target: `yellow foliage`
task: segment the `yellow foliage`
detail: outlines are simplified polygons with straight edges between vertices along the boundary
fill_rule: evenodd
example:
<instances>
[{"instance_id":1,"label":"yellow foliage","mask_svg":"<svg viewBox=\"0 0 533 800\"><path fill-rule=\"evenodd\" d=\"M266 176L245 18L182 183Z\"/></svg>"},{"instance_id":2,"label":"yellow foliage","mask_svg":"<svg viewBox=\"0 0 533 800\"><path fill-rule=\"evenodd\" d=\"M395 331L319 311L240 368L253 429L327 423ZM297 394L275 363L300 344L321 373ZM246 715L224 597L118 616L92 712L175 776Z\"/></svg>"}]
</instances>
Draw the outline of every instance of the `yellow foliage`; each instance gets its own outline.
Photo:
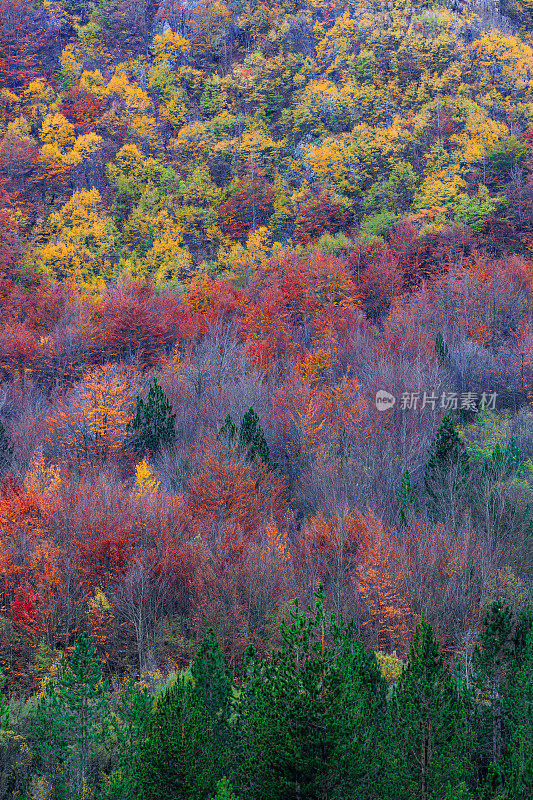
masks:
<instances>
[{"instance_id":1,"label":"yellow foliage","mask_svg":"<svg viewBox=\"0 0 533 800\"><path fill-rule=\"evenodd\" d=\"M226 276L228 280L232 280L240 285L247 286L256 273L261 264L269 257L271 249L270 232L268 228L262 226L249 233L245 247L235 243L225 255L221 252L219 258L230 266Z\"/></svg>"},{"instance_id":2,"label":"yellow foliage","mask_svg":"<svg viewBox=\"0 0 533 800\"><path fill-rule=\"evenodd\" d=\"M140 497L153 495L157 492L160 482L156 480L154 472L150 468L145 458L144 460L136 465L135 470L136 472L135 481L137 489L137 496Z\"/></svg>"},{"instance_id":3,"label":"yellow foliage","mask_svg":"<svg viewBox=\"0 0 533 800\"><path fill-rule=\"evenodd\" d=\"M73 166L77 166L83 161L89 158L101 148L103 144L103 138L93 132L88 133L80 136L76 139L72 150L64 156L63 160L66 165Z\"/></svg>"},{"instance_id":4,"label":"yellow foliage","mask_svg":"<svg viewBox=\"0 0 533 800\"><path fill-rule=\"evenodd\" d=\"M50 237L46 245L38 251L37 258L43 272L57 279L72 278L86 281L97 276L110 276L116 259L115 249L117 232L111 219L101 211L101 197L97 189L76 191L58 212L50 215L47 226Z\"/></svg>"},{"instance_id":5,"label":"yellow foliage","mask_svg":"<svg viewBox=\"0 0 533 800\"><path fill-rule=\"evenodd\" d=\"M154 57L154 61L156 64L160 62L171 62L180 51L185 52L189 52L191 48L190 40L183 37L178 33L174 33L169 27L163 35L156 35L152 42L152 50Z\"/></svg>"},{"instance_id":6,"label":"yellow foliage","mask_svg":"<svg viewBox=\"0 0 533 800\"><path fill-rule=\"evenodd\" d=\"M492 30L472 43L472 48L479 64L487 69L494 63L498 63L498 73L496 77L491 73L487 75L488 83L505 90L511 94L523 97L524 93L530 94L533 87L533 48L514 36L506 36L497 30Z\"/></svg>"},{"instance_id":7,"label":"yellow foliage","mask_svg":"<svg viewBox=\"0 0 533 800\"><path fill-rule=\"evenodd\" d=\"M95 588L94 596L89 602L89 610L92 611L109 612L111 608L106 596L99 586Z\"/></svg>"},{"instance_id":8,"label":"yellow foliage","mask_svg":"<svg viewBox=\"0 0 533 800\"><path fill-rule=\"evenodd\" d=\"M59 113L46 115L43 122L40 133L41 142L56 145L60 151L73 144L75 140L74 127L63 115Z\"/></svg>"},{"instance_id":9,"label":"yellow foliage","mask_svg":"<svg viewBox=\"0 0 533 800\"><path fill-rule=\"evenodd\" d=\"M401 673L406 665L397 655L395 650L390 654L381 651L375 652L375 654L382 676L387 682L389 686L396 684L398 681Z\"/></svg>"}]
</instances>

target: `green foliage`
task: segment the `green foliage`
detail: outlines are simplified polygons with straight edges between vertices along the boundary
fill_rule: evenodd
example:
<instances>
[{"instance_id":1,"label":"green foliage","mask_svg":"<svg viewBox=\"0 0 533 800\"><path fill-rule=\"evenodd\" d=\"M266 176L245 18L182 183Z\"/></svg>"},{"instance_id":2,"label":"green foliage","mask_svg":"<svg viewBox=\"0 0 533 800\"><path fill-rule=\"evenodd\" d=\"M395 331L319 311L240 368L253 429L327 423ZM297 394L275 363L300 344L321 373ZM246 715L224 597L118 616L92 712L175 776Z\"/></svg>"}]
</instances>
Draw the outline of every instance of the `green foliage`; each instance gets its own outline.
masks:
<instances>
[{"instance_id":1,"label":"green foliage","mask_svg":"<svg viewBox=\"0 0 533 800\"><path fill-rule=\"evenodd\" d=\"M5 475L10 469L12 464L14 451L14 447L8 436L2 423L0 421L0 475Z\"/></svg>"},{"instance_id":2,"label":"green foliage","mask_svg":"<svg viewBox=\"0 0 533 800\"><path fill-rule=\"evenodd\" d=\"M484 186L484 191L480 190L477 196L471 197L465 194L460 194L454 210L455 221L468 226L476 233L480 233L484 230L486 222L489 216L494 213L496 206L490 200L488 196L488 192Z\"/></svg>"},{"instance_id":3,"label":"green foliage","mask_svg":"<svg viewBox=\"0 0 533 800\"><path fill-rule=\"evenodd\" d=\"M101 664L97 657L93 640L86 634L81 634L78 638L73 652L69 659L63 658L57 669L57 674L49 679L36 709L36 723L35 730L36 746L41 766L53 775L59 769L64 777L59 786L61 792L74 791L81 792L89 790L95 779L95 755L103 740L107 728L109 704L107 681L103 677Z\"/></svg>"},{"instance_id":4,"label":"green foliage","mask_svg":"<svg viewBox=\"0 0 533 800\"><path fill-rule=\"evenodd\" d=\"M399 492L397 497L399 506L398 514L401 525L406 525L411 516L417 513L419 508L418 497L418 488L411 483L410 473L407 469L403 474Z\"/></svg>"},{"instance_id":5,"label":"green foliage","mask_svg":"<svg viewBox=\"0 0 533 800\"><path fill-rule=\"evenodd\" d=\"M292 607L290 623L281 625L282 647L273 653L270 661L260 662L253 651L249 653L237 706L239 740L240 784L257 798L311 798L322 795L333 796L346 792L357 797L376 778L380 763L376 757L376 743L381 731L386 687L373 654L367 656L351 627L333 620L327 627L322 604L323 594L320 586L316 593L316 606L305 615L300 612L297 601Z\"/></svg>"},{"instance_id":6,"label":"green foliage","mask_svg":"<svg viewBox=\"0 0 533 800\"><path fill-rule=\"evenodd\" d=\"M217 435L218 440L225 440L230 448L235 446L239 455L244 456L246 461L251 462L257 457L271 469L275 469L276 465L271 462L269 449L257 415L252 407L244 415L240 425L238 433L235 425L230 415L227 416Z\"/></svg>"},{"instance_id":7,"label":"green foliage","mask_svg":"<svg viewBox=\"0 0 533 800\"><path fill-rule=\"evenodd\" d=\"M215 800L240 800L235 794L232 786L228 779L224 776L221 780L217 781L216 788Z\"/></svg>"},{"instance_id":8,"label":"green foliage","mask_svg":"<svg viewBox=\"0 0 533 800\"><path fill-rule=\"evenodd\" d=\"M508 795L511 800L519 800L533 795L533 623L530 611L524 615L517 626L514 657L503 694L503 710L510 735L508 754L506 761Z\"/></svg>"},{"instance_id":9,"label":"green foliage","mask_svg":"<svg viewBox=\"0 0 533 800\"><path fill-rule=\"evenodd\" d=\"M391 748L389 755L392 759L390 777L391 795L398 799L438 797L442 787L450 780L452 786L459 786L462 780L469 784L473 776L470 762L472 742L467 723L467 712L465 701L449 673L430 625L424 621L416 629L410 649L408 664L402 672L394 689L390 706Z\"/></svg>"},{"instance_id":10,"label":"green foliage","mask_svg":"<svg viewBox=\"0 0 533 800\"><path fill-rule=\"evenodd\" d=\"M0 695L0 730L9 728L10 724L10 716L9 707L5 698L1 693ZM5 678L3 673L0 668L0 693L3 689L5 684Z\"/></svg>"},{"instance_id":11,"label":"green foliage","mask_svg":"<svg viewBox=\"0 0 533 800\"><path fill-rule=\"evenodd\" d=\"M133 450L139 458L148 454L153 457L164 448L171 447L176 440L175 417L168 399L154 377L153 382L150 386L147 399L143 400L142 396L137 396L135 413L128 426L129 435L124 444L124 448Z\"/></svg>"},{"instance_id":12,"label":"green foliage","mask_svg":"<svg viewBox=\"0 0 533 800\"><path fill-rule=\"evenodd\" d=\"M145 800L156 800L162 797L177 798L184 796L200 799L212 796L216 783L227 771L230 749L229 719L231 687L221 651L211 630L206 635L191 668L190 676L182 675L171 678L156 700L147 738L142 742L135 775L140 787L139 796Z\"/></svg>"},{"instance_id":13,"label":"green foliage","mask_svg":"<svg viewBox=\"0 0 533 800\"><path fill-rule=\"evenodd\" d=\"M450 366L450 357L448 348L443 338L442 334L438 332L435 339L435 351L441 365L448 367Z\"/></svg>"},{"instance_id":14,"label":"green foliage","mask_svg":"<svg viewBox=\"0 0 533 800\"><path fill-rule=\"evenodd\" d=\"M469 465L469 461L464 442L456 431L451 415L447 415L443 419L429 450L429 459L425 469L424 480L425 487L431 503L437 514L455 513L459 497L466 487Z\"/></svg>"},{"instance_id":15,"label":"green foliage","mask_svg":"<svg viewBox=\"0 0 533 800\"><path fill-rule=\"evenodd\" d=\"M528 148L527 144L518 140L516 136L510 136L492 148L487 155L487 161L489 169L496 178L502 180L509 180L515 172L520 171L523 167L528 154Z\"/></svg>"},{"instance_id":16,"label":"green foliage","mask_svg":"<svg viewBox=\"0 0 533 800\"><path fill-rule=\"evenodd\" d=\"M139 779L140 768L138 759L146 744L152 714L152 699L148 694L146 688L140 688L131 677L116 702L115 711L110 720L110 741L116 766L112 773L105 778L102 789L102 800L128 800L133 797L138 797L141 790Z\"/></svg>"},{"instance_id":17,"label":"green foliage","mask_svg":"<svg viewBox=\"0 0 533 800\"><path fill-rule=\"evenodd\" d=\"M257 457L266 464L272 467L269 450L263 431L260 425L259 419L252 407L243 416L239 430L239 446L241 450L245 455L246 461L252 461Z\"/></svg>"},{"instance_id":18,"label":"green foliage","mask_svg":"<svg viewBox=\"0 0 533 800\"><path fill-rule=\"evenodd\" d=\"M364 218L362 222L362 232L370 236L375 236L386 237L391 229L397 221L397 217L394 213L384 210Z\"/></svg>"}]
</instances>

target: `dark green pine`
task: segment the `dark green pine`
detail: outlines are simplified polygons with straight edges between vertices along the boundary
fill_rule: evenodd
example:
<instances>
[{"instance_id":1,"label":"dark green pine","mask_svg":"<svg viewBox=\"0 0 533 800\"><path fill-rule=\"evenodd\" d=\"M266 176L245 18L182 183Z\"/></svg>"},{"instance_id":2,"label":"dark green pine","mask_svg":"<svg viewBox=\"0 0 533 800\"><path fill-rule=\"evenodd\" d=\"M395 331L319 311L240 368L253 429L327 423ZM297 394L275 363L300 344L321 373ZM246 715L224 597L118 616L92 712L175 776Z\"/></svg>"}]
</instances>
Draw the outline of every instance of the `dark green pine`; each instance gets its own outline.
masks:
<instances>
[{"instance_id":1,"label":"dark green pine","mask_svg":"<svg viewBox=\"0 0 533 800\"><path fill-rule=\"evenodd\" d=\"M124 444L125 449L131 448L139 458L148 454L153 457L163 449L172 446L176 439L175 418L171 405L155 378L149 389L146 401L139 395L136 399L136 408L133 418L128 425L128 435Z\"/></svg>"},{"instance_id":2,"label":"dark green pine","mask_svg":"<svg viewBox=\"0 0 533 800\"><path fill-rule=\"evenodd\" d=\"M523 614L516 627L514 638L514 652L503 693L503 714L509 737L509 744L505 759L506 785L509 800L523 800L533 797L533 622L530 609Z\"/></svg>"},{"instance_id":3,"label":"dark green pine","mask_svg":"<svg viewBox=\"0 0 533 800\"><path fill-rule=\"evenodd\" d=\"M430 501L437 511L441 511L455 503L455 495L459 494L464 490L469 469L469 460L463 443L455 428L451 415L447 415L443 419L429 450L429 459L425 469L424 482Z\"/></svg>"},{"instance_id":4,"label":"dark green pine","mask_svg":"<svg viewBox=\"0 0 533 800\"><path fill-rule=\"evenodd\" d=\"M259 419L253 408L250 408L243 417L239 430L239 443L241 451L244 453L247 461L252 461L257 457L270 467L270 452L262 429L260 425Z\"/></svg>"},{"instance_id":5,"label":"dark green pine","mask_svg":"<svg viewBox=\"0 0 533 800\"><path fill-rule=\"evenodd\" d=\"M411 647L407 666L402 672L390 702L390 729L389 752L390 764L387 772L390 782L388 794L398 800L427 800L441 796L440 792L450 783L452 792L463 782L470 783L472 772L469 757L471 750L471 738L467 723L465 701L444 663L443 657L430 625L424 621L416 629Z\"/></svg>"}]
</instances>

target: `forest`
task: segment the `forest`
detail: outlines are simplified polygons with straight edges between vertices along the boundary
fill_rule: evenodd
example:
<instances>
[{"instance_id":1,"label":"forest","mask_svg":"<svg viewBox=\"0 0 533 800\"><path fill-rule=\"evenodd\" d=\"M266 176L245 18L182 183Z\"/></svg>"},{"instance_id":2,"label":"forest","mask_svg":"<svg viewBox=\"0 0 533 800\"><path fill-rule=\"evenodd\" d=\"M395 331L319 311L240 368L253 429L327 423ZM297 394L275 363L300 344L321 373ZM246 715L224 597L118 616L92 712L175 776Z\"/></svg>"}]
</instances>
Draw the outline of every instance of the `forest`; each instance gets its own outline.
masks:
<instances>
[{"instance_id":1,"label":"forest","mask_svg":"<svg viewBox=\"0 0 533 800\"><path fill-rule=\"evenodd\" d=\"M533 792L533 2L527 0L33 0L0 0L0 800L531 800Z\"/></svg>"}]
</instances>

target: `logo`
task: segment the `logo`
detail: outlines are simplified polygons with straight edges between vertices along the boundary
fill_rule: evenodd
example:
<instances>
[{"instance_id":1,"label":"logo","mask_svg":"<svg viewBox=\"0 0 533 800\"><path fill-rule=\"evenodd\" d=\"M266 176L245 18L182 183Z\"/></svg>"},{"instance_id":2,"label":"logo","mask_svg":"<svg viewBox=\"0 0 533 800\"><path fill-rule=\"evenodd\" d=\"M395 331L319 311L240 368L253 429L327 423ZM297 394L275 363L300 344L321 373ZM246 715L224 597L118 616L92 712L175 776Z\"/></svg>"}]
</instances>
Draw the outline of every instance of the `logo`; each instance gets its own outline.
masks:
<instances>
[{"instance_id":1,"label":"logo","mask_svg":"<svg viewBox=\"0 0 533 800\"><path fill-rule=\"evenodd\" d=\"M388 392L384 390L379 390L376 394L375 402L376 404L376 408L380 411L384 411L393 407L396 403L396 399L393 395Z\"/></svg>"}]
</instances>

